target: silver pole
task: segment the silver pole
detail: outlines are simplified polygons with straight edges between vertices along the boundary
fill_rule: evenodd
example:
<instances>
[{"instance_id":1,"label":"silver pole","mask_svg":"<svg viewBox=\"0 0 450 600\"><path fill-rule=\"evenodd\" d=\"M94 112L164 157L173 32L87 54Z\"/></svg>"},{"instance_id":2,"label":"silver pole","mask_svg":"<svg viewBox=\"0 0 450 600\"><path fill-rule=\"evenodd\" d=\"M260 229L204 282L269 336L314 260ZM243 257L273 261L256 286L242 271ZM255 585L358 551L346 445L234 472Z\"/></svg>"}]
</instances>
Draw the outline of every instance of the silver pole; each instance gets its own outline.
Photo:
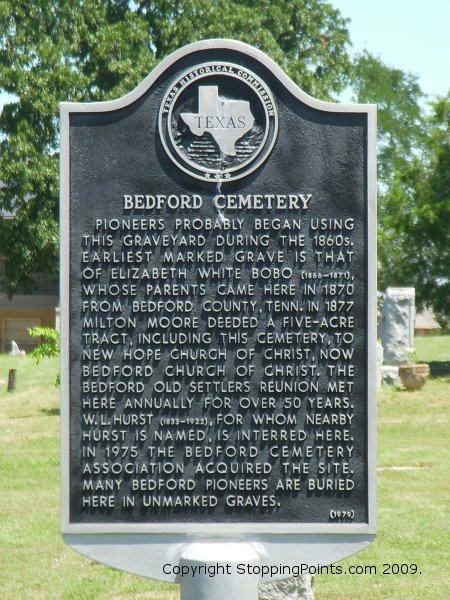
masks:
<instances>
[{"instance_id":1,"label":"silver pole","mask_svg":"<svg viewBox=\"0 0 450 600\"><path fill-rule=\"evenodd\" d=\"M192 544L183 553L180 560L180 566L183 572L180 578L181 592L181 600L257 600L258 592L259 574L252 573L253 567L258 566L260 562L260 557L248 543L218 543L205 542Z\"/></svg>"}]
</instances>

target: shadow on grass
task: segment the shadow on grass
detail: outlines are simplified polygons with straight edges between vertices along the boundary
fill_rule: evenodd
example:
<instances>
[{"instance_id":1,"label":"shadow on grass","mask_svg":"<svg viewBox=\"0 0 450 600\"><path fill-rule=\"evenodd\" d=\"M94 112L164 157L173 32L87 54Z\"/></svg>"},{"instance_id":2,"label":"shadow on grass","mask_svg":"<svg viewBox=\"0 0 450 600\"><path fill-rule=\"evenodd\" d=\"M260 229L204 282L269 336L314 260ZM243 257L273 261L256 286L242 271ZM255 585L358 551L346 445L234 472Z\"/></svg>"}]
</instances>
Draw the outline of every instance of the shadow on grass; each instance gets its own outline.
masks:
<instances>
[{"instance_id":1,"label":"shadow on grass","mask_svg":"<svg viewBox=\"0 0 450 600\"><path fill-rule=\"evenodd\" d=\"M450 375L450 361L433 361L428 363L430 367L430 373L431 377L437 377L441 376Z\"/></svg>"},{"instance_id":2,"label":"shadow on grass","mask_svg":"<svg viewBox=\"0 0 450 600\"><path fill-rule=\"evenodd\" d=\"M50 409L41 409L41 416L59 416L60 414L60 409L58 408L52 408Z\"/></svg>"}]
</instances>

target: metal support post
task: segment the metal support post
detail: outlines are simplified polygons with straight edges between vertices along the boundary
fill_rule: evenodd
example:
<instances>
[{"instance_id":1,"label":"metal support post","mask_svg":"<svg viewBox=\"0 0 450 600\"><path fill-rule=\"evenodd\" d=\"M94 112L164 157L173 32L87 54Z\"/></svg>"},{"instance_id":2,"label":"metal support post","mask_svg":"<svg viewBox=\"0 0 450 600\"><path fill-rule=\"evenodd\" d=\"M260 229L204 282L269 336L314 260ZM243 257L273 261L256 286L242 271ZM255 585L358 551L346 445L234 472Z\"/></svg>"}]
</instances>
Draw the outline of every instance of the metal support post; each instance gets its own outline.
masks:
<instances>
[{"instance_id":1,"label":"metal support post","mask_svg":"<svg viewBox=\"0 0 450 600\"><path fill-rule=\"evenodd\" d=\"M257 600L258 594L259 574L252 574L252 568L259 565L260 558L256 551L247 543L204 543L191 544L181 556L180 565L183 573L180 578L181 590L181 600Z\"/></svg>"}]
</instances>

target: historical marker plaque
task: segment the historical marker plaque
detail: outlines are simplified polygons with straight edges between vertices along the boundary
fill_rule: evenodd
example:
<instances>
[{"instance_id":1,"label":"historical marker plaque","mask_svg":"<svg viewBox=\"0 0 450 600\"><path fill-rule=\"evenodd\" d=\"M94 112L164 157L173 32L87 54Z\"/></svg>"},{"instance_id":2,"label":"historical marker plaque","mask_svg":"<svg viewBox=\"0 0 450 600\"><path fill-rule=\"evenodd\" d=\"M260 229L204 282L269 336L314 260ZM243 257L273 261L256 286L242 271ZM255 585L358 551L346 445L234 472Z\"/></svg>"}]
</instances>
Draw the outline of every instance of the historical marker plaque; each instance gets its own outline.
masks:
<instances>
[{"instance_id":1,"label":"historical marker plaque","mask_svg":"<svg viewBox=\"0 0 450 600\"><path fill-rule=\"evenodd\" d=\"M215 41L191 45L168 58L133 93L117 101L86 105L62 104L62 166L64 358L63 525L64 533L178 533L218 534L321 533L368 534L373 533L375 280L374 107L326 104L306 96L263 54L240 43Z\"/></svg>"}]
</instances>

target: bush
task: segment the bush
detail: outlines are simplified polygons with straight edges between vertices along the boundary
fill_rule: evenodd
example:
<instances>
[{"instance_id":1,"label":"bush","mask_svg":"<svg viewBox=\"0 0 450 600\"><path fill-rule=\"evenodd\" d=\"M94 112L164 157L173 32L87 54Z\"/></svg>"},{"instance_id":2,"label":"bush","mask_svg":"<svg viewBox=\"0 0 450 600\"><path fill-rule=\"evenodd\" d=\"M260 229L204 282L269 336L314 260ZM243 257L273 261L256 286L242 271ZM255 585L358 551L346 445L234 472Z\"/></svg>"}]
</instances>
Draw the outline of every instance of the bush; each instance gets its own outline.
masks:
<instances>
[{"instance_id":1,"label":"bush","mask_svg":"<svg viewBox=\"0 0 450 600\"><path fill-rule=\"evenodd\" d=\"M37 365L43 358L54 358L59 356L60 352L60 333L55 329L48 327L36 327L28 329L29 335L34 338L40 338L42 343L26 356L35 360ZM58 373L55 384L56 386L60 386L60 374Z\"/></svg>"}]
</instances>

